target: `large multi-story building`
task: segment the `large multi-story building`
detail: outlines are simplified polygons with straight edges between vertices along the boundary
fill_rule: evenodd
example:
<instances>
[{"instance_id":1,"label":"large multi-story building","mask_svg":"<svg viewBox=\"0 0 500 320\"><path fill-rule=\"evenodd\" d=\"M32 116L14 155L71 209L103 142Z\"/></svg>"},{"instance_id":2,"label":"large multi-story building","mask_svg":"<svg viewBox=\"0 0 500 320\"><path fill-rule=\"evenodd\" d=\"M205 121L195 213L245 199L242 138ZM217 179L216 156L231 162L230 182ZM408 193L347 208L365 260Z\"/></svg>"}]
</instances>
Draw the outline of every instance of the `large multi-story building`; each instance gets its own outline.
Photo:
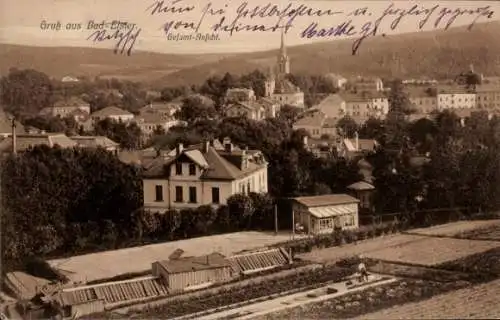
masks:
<instances>
[{"instance_id":1,"label":"large multi-story building","mask_svg":"<svg viewBox=\"0 0 500 320\"><path fill-rule=\"evenodd\" d=\"M376 78L367 78L358 76L358 77L350 79L348 83L351 90L357 92L357 93L366 92L379 92L384 90L384 87L383 82L380 78L374 77Z\"/></svg>"},{"instance_id":2,"label":"large multi-story building","mask_svg":"<svg viewBox=\"0 0 500 320\"><path fill-rule=\"evenodd\" d=\"M52 107L47 107L42 109L39 114L42 116L46 116L59 117L64 118L82 112L88 115L90 114L90 106L88 103L77 97L72 97L67 99L56 102Z\"/></svg>"},{"instance_id":3,"label":"large multi-story building","mask_svg":"<svg viewBox=\"0 0 500 320\"><path fill-rule=\"evenodd\" d=\"M361 124L370 118L376 118L380 119L384 118L388 111L388 99L385 97L377 95L360 95L348 94L346 93L341 95L343 100L345 101L345 106L343 110L344 116L348 116L355 120L357 123Z\"/></svg>"},{"instance_id":4,"label":"large multi-story building","mask_svg":"<svg viewBox=\"0 0 500 320\"><path fill-rule=\"evenodd\" d=\"M226 104L224 107L224 112L227 117L234 117L243 116L249 119L256 120L258 121L267 118L274 118L279 110L280 109L278 104L269 99L263 98L258 99L252 89L246 89L234 88L228 90L226 94Z\"/></svg>"},{"instance_id":5,"label":"large multi-story building","mask_svg":"<svg viewBox=\"0 0 500 320\"><path fill-rule=\"evenodd\" d=\"M482 86L478 86L476 90L476 104L479 109L485 109L489 111L500 111L500 86L492 86L484 85Z\"/></svg>"},{"instance_id":6,"label":"large multi-story building","mask_svg":"<svg viewBox=\"0 0 500 320\"><path fill-rule=\"evenodd\" d=\"M440 111L444 110L463 109L471 109L476 107L476 94L474 93L467 92L460 90L443 90L437 94L437 109Z\"/></svg>"},{"instance_id":7,"label":"large multi-story building","mask_svg":"<svg viewBox=\"0 0 500 320\"><path fill-rule=\"evenodd\" d=\"M293 84L286 78L290 71L290 59L287 53L284 39L284 35L282 32L281 39L281 47L277 59L276 71L271 70L265 82L265 96L281 106L285 105L289 105L300 108L304 108L304 94L298 87Z\"/></svg>"},{"instance_id":8,"label":"large multi-story building","mask_svg":"<svg viewBox=\"0 0 500 320\"><path fill-rule=\"evenodd\" d=\"M163 212L169 209L195 208L202 205L211 205L216 206L226 204L229 197L239 193L264 193L268 191L267 172L268 164L261 151L241 149L232 144L227 137L222 144L216 140L205 142L185 148L180 144L166 156L155 159L145 171L143 180L144 208L148 211Z\"/></svg>"}]
</instances>

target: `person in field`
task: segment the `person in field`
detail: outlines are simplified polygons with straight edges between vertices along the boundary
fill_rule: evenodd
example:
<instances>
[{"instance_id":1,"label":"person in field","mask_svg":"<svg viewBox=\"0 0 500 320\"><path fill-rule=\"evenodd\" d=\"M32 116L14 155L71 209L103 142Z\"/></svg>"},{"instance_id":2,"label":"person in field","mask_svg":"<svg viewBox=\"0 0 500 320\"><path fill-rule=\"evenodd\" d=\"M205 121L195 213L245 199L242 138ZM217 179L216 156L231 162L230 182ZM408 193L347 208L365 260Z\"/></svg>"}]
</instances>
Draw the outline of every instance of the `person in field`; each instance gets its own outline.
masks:
<instances>
[{"instance_id":1,"label":"person in field","mask_svg":"<svg viewBox=\"0 0 500 320\"><path fill-rule=\"evenodd\" d=\"M362 280L363 281L368 281L368 274L365 263L364 262L363 256L360 255L359 258L360 258L360 262L358 266L358 272L360 276L359 278L361 283Z\"/></svg>"}]
</instances>

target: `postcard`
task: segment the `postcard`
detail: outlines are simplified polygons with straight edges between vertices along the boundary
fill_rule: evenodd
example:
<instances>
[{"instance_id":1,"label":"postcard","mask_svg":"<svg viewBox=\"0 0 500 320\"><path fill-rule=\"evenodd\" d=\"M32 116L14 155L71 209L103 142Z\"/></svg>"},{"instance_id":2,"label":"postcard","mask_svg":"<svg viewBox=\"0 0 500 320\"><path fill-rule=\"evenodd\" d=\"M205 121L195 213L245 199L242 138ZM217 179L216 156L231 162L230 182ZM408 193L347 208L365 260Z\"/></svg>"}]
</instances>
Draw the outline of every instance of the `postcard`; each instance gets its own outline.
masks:
<instances>
[{"instance_id":1,"label":"postcard","mask_svg":"<svg viewBox=\"0 0 500 320\"><path fill-rule=\"evenodd\" d=\"M499 316L500 268L500 1L179 0L0 0L0 319L77 318L241 319L424 318L494 318Z\"/></svg>"}]
</instances>

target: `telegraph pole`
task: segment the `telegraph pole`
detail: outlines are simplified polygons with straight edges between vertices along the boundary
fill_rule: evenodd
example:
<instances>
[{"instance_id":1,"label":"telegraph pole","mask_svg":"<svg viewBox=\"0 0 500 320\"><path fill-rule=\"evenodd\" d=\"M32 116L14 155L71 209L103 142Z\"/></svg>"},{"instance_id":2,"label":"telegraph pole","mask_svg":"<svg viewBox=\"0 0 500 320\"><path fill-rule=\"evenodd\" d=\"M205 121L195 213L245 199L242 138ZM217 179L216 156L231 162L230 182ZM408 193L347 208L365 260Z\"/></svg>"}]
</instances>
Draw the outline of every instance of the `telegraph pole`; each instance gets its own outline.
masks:
<instances>
[{"instance_id":1,"label":"telegraph pole","mask_svg":"<svg viewBox=\"0 0 500 320\"><path fill-rule=\"evenodd\" d=\"M278 216L277 207L277 203L275 203L274 208L274 217L275 231L275 235L278 235Z\"/></svg>"}]
</instances>

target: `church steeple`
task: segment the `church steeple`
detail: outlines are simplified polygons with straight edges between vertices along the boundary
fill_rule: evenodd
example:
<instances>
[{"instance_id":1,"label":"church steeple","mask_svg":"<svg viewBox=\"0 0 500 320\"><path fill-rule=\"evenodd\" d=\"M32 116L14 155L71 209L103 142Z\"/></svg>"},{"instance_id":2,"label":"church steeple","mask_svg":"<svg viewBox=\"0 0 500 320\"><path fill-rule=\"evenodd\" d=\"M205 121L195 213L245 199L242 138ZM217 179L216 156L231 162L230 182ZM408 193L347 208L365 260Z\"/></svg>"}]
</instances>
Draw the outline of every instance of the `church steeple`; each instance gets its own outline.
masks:
<instances>
[{"instance_id":1,"label":"church steeple","mask_svg":"<svg viewBox=\"0 0 500 320\"><path fill-rule=\"evenodd\" d=\"M285 75L290 73L290 63L286 48L284 32L282 28L281 37L281 45L277 61L278 67L278 75L281 76Z\"/></svg>"}]
</instances>

